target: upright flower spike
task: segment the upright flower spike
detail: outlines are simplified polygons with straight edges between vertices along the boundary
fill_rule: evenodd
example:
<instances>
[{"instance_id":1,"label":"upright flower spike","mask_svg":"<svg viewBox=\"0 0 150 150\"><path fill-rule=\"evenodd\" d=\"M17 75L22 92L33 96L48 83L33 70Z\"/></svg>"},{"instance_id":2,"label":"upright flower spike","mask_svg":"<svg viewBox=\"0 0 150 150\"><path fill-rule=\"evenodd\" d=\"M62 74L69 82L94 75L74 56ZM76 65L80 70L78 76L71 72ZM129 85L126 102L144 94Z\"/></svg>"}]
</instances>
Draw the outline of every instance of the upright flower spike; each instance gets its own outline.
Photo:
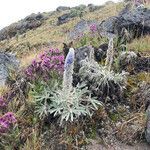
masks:
<instances>
[{"instance_id":1,"label":"upright flower spike","mask_svg":"<svg viewBox=\"0 0 150 150\"><path fill-rule=\"evenodd\" d=\"M109 71L110 69L111 71L111 67L113 62L114 53L113 44L113 38L110 38L109 41L107 53L105 64L106 67L107 65Z\"/></svg>"},{"instance_id":2,"label":"upright flower spike","mask_svg":"<svg viewBox=\"0 0 150 150\"><path fill-rule=\"evenodd\" d=\"M65 60L64 70L63 81L63 90L69 92L72 90L73 75L74 63L74 59L75 55L74 50L73 48L70 48Z\"/></svg>"}]
</instances>

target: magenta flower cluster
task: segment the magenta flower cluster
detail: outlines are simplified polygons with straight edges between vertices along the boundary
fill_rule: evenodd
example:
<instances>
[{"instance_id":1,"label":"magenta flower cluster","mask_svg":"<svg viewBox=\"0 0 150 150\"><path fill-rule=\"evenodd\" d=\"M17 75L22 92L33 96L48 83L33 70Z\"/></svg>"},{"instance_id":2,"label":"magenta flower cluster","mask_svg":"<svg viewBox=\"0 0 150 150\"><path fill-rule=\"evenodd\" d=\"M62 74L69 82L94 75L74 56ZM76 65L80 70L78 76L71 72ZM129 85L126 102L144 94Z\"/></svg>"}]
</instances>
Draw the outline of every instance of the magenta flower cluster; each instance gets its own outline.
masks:
<instances>
[{"instance_id":1,"label":"magenta flower cluster","mask_svg":"<svg viewBox=\"0 0 150 150\"><path fill-rule=\"evenodd\" d=\"M4 101L3 97L0 97L0 108L3 108L7 106L6 102Z\"/></svg>"},{"instance_id":2,"label":"magenta flower cluster","mask_svg":"<svg viewBox=\"0 0 150 150\"><path fill-rule=\"evenodd\" d=\"M1 117L0 118L0 133L3 133L8 131L10 127L13 123L16 123L17 119L16 121L15 115L11 112L7 112L6 114Z\"/></svg>"},{"instance_id":3,"label":"magenta flower cluster","mask_svg":"<svg viewBox=\"0 0 150 150\"><path fill-rule=\"evenodd\" d=\"M93 33L97 32L97 25L96 24L92 24L91 26L90 24L90 31Z\"/></svg>"},{"instance_id":4,"label":"magenta flower cluster","mask_svg":"<svg viewBox=\"0 0 150 150\"><path fill-rule=\"evenodd\" d=\"M37 59L32 61L31 66L30 64L26 70L26 73L27 77L31 79L32 80L43 79L45 81L49 80L52 76L52 75L54 72L58 74L58 75L62 75L63 74L64 64L64 57L60 50L58 49L51 49L47 51L46 51L39 55Z\"/></svg>"}]
</instances>

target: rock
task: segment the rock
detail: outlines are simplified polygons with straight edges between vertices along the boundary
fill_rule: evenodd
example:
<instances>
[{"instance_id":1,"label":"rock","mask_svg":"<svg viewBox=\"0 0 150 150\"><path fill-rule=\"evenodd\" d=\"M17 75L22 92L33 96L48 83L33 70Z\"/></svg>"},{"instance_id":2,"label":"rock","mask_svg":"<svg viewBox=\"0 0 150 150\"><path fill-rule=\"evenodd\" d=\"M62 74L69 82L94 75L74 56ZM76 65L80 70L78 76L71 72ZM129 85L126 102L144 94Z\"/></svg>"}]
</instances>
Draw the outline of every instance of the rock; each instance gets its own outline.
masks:
<instances>
[{"instance_id":1,"label":"rock","mask_svg":"<svg viewBox=\"0 0 150 150\"><path fill-rule=\"evenodd\" d=\"M14 23L9 26L4 28L1 30L0 31L0 41L3 40L11 38L17 35L18 34L22 34L26 32L28 30L35 29L40 26L41 26L45 19L46 21L47 17L43 14L39 13L37 14L32 14L28 16L22 20L17 23Z\"/></svg>"},{"instance_id":2,"label":"rock","mask_svg":"<svg viewBox=\"0 0 150 150\"><path fill-rule=\"evenodd\" d=\"M72 18L70 14L71 13L67 13L65 14L61 15L63 16L58 17L58 20L57 25L60 25L66 23Z\"/></svg>"},{"instance_id":3,"label":"rock","mask_svg":"<svg viewBox=\"0 0 150 150\"><path fill-rule=\"evenodd\" d=\"M75 62L77 62L77 64L80 64L81 61L87 58L90 58L90 54L92 47L93 46L85 46L75 49Z\"/></svg>"},{"instance_id":4,"label":"rock","mask_svg":"<svg viewBox=\"0 0 150 150\"><path fill-rule=\"evenodd\" d=\"M88 4L88 8L90 12L93 12L99 9L105 7L103 5L101 6L97 6L93 4Z\"/></svg>"},{"instance_id":5,"label":"rock","mask_svg":"<svg viewBox=\"0 0 150 150\"><path fill-rule=\"evenodd\" d=\"M130 52L122 52L119 57L118 60L119 63L118 63L120 71L124 70L130 73L136 73L144 71L148 71L147 72L149 71L149 67L150 57L142 57L138 55L134 52L132 51L128 51Z\"/></svg>"},{"instance_id":6,"label":"rock","mask_svg":"<svg viewBox=\"0 0 150 150\"><path fill-rule=\"evenodd\" d=\"M7 79L9 75L9 72L11 69L16 70L19 68L19 62L16 57L15 55L8 53L1 53L0 51L0 86L6 85L5 84Z\"/></svg>"},{"instance_id":7,"label":"rock","mask_svg":"<svg viewBox=\"0 0 150 150\"><path fill-rule=\"evenodd\" d=\"M149 72L150 68L150 57L138 57L137 61L135 61L134 68L135 66L135 71L138 72L146 71Z\"/></svg>"},{"instance_id":8,"label":"rock","mask_svg":"<svg viewBox=\"0 0 150 150\"><path fill-rule=\"evenodd\" d=\"M57 25L60 25L65 23L69 21L73 18L79 16L80 18L83 14L86 7L85 5L80 5L75 7L74 7L70 9L70 12L64 14L58 17L58 20Z\"/></svg>"},{"instance_id":9,"label":"rock","mask_svg":"<svg viewBox=\"0 0 150 150\"><path fill-rule=\"evenodd\" d=\"M106 58L106 54L108 49L108 44L106 43L102 44L97 48L94 48L94 51L95 59L98 63L99 62L104 59Z\"/></svg>"},{"instance_id":10,"label":"rock","mask_svg":"<svg viewBox=\"0 0 150 150\"><path fill-rule=\"evenodd\" d=\"M75 56L76 62L79 66L81 60L85 59L87 56L89 59L90 55L90 54L92 46L82 46L84 47L76 48L75 51ZM107 43L103 43L105 44L101 44L98 48L93 47L94 51L94 57L97 62L100 62L101 60L106 58L107 48L108 50L108 45ZM65 58L68 53L70 48L73 47L73 42L68 43L70 44L63 43L64 46L63 47L64 57L65 55Z\"/></svg>"},{"instance_id":11,"label":"rock","mask_svg":"<svg viewBox=\"0 0 150 150\"><path fill-rule=\"evenodd\" d=\"M56 10L56 11L60 12L68 10L70 10L70 7L63 6L59 6Z\"/></svg>"},{"instance_id":12,"label":"rock","mask_svg":"<svg viewBox=\"0 0 150 150\"><path fill-rule=\"evenodd\" d=\"M98 28L99 33L103 35L108 37L108 35L116 35L120 37L122 39L124 38L125 41L129 41L137 37L139 37L143 35L147 35L150 34L150 9L146 8L135 8L131 10L130 11L130 7L126 7L125 9L121 11L118 16L111 17L101 22Z\"/></svg>"}]
</instances>

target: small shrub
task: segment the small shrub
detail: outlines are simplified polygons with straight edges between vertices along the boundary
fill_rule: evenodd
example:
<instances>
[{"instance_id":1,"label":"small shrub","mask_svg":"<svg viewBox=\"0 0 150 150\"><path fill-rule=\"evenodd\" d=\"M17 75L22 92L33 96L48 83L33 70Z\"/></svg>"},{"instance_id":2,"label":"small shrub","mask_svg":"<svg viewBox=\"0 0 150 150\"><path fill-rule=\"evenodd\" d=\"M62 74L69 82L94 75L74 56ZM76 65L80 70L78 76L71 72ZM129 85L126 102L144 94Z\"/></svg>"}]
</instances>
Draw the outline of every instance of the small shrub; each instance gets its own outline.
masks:
<instances>
[{"instance_id":1,"label":"small shrub","mask_svg":"<svg viewBox=\"0 0 150 150\"><path fill-rule=\"evenodd\" d=\"M9 112L5 114L1 117L0 118L0 133L3 133L8 131L11 125L17 121L14 114L11 112Z\"/></svg>"},{"instance_id":2,"label":"small shrub","mask_svg":"<svg viewBox=\"0 0 150 150\"><path fill-rule=\"evenodd\" d=\"M28 79L33 82L40 81L47 81L51 79L56 77L59 78L62 74L63 71L64 57L58 49L51 49L48 51L46 51L40 55L39 54L39 58L37 60L33 60L31 65L29 65L27 69L25 71L26 74Z\"/></svg>"}]
</instances>

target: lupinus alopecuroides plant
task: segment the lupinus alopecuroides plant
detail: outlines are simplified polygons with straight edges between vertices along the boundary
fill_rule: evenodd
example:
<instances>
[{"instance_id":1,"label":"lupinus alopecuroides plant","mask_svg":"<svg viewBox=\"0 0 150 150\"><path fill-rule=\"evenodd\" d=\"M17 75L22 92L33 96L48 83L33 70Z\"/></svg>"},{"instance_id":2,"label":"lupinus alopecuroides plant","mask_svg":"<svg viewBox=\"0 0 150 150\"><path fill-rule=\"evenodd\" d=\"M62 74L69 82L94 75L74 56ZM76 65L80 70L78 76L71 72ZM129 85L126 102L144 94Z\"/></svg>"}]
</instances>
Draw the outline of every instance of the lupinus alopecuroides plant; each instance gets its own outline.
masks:
<instances>
[{"instance_id":1,"label":"lupinus alopecuroides plant","mask_svg":"<svg viewBox=\"0 0 150 150\"><path fill-rule=\"evenodd\" d=\"M102 66L97 63L97 62L93 60L87 61L88 60L83 60L82 62L82 66L79 71L79 75L81 79L81 81L85 82L86 84L89 88L90 89L99 96L99 97L104 95L109 96L111 96L111 93L115 94L117 94L112 92L116 90L119 92L120 90L120 93L123 89L126 83L126 73L123 72L119 74L120 73L116 73L113 71L107 70L109 69L105 66ZM99 94L101 95L98 95Z\"/></svg>"},{"instance_id":2,"label":"lupinus alopecuroides plant","mask_svg":"<svg viewBox=\"0 0 150 150\"><path fill-rule=\"evenodd\" d=\"M43 52L45 53L40 54L37 60L33 60L30 66L28 66L28 67L25 72L26 72L27 77L32 81L37 81L39 79L45 81L47 81L56 76L58 77L62 75L63 74L64 62L64 57L62 53L61 53L59 49L51 49L48 51Z\"/></svg>"},{"instance_id":3,"label":"lupinus alopecuroides plant","mask_svg":"<svg viewBox=\"0 0 150 150\"><path fill-rule=\"evenodd\" d=\"M90 92L86 88L82 86L72 87L72 80L74 64L74 49L72 48L71 47L65 61L65 68L63 80L63 88L60 90L56 91L52 97L51 98L52 103L51 104L50 109L49 109L51 114L54 114L54 116L60 116L60 123L61 125L63 121L73 121L78 118L82 115L87 115L92 116L93 111L98 109L98 106L102 106L100 105L102 104L93 98L91 98L91 96Z\"/></svg>"}]
</instances>

